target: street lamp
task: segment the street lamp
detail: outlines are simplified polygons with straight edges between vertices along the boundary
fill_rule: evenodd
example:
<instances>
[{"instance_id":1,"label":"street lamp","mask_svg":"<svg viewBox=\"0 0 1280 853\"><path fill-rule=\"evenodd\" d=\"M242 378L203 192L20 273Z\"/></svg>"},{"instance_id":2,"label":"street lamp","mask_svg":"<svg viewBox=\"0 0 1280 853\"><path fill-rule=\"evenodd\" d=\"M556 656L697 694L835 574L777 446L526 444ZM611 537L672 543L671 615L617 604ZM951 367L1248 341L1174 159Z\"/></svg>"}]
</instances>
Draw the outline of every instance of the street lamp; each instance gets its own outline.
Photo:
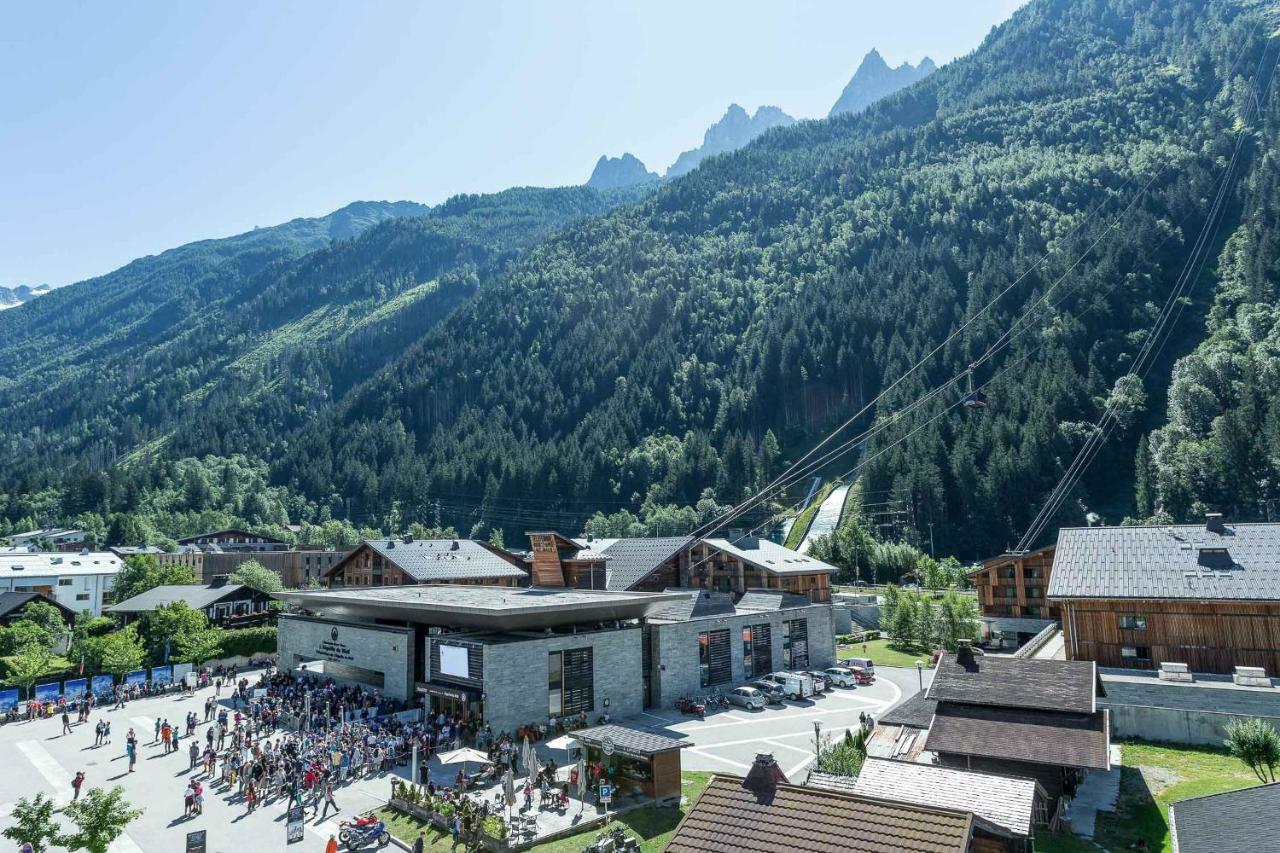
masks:
<instances>
[{"instance_id":1,"label":"street lamp","mask_svg":"<svg viewBox=\"0 0 1280 853\"><path fill-rule=\"evenodd\" d=\"M822 724L820 720L814 720L813 724L815 735L815 758L820 757L821 749L821 742L820 735Z\"/></svg>"},{"instance_id":2,"label":"street lamp","mask_svg":"<svg viewBox=\"0 0 1280 853\"><path fill-rule=\"evenodd\" d=\"M918 673L919 689L923 693L923 669L924 663L920 660L915 660L915 665Z\"/></svg>"}]
</instances>

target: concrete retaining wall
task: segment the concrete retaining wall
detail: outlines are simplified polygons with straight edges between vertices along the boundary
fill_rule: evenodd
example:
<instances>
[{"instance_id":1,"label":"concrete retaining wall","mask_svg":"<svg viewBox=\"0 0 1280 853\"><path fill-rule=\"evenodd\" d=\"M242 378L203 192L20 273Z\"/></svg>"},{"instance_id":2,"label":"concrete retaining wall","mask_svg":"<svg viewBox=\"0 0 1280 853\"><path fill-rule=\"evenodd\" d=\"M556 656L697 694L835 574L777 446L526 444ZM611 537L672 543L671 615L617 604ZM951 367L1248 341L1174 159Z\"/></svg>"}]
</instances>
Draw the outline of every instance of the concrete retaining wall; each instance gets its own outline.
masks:
<instances>
[{"instance_id":1,"label":"concrete retaining wall","mask_svg":"<svg viewBox=\"0 0 1280 853\"><path fill-rule=\"evenodd\" d=\"M1226 727L1232 720L1247 719L1243 715L1211 711L1163 708L1135 705L1110 705L1101 700L1098 705L1109 709L1112 737L1116 739L1130 738L1181 744L1222 746L1226 736ZM1280 729L1280 717L1262 717L1278 729Z\"/></svg>"}]
</instances>

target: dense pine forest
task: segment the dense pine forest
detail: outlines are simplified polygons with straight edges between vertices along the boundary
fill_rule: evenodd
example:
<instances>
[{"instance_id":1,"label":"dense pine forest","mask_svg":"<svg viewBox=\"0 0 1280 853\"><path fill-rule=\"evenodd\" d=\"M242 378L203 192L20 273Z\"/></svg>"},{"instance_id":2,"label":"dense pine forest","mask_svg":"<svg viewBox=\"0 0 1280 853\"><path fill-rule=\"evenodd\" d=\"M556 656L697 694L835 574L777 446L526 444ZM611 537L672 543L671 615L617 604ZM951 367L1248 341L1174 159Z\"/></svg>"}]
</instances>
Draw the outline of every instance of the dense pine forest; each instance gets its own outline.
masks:
<instances>
[{"instance_id":1,"label":"dense pine forest","mask_svg":"<svg viewBox=\"0 0 1280 853\"><path fill-rule=\"evenodd\" d=\"M1108 403L1123 397L1127 417L1050 526L1165 514L1182 518L1215 506L1242 518L1272 514L1280 445L1277 355L1277 92L1267 85L1277 59L1269 4L1233 0L1033 0L973 52L862 113L772 130L741 151L710 159L685 177L640 191L527 190L458 199L420 216L402 216L346 234L232 249L215 241L162 268L163 255L0 314L0 514L12 519L146 512L148 496L162 495L173 525L190 526L210 507L257 524L338 519L385 527L390 520L504 528L510 539L539 523L579 527L592 511L739 502L959 330L959 334L843 435L862 430L959 374L998 341L1008 345L971 377L989 396L985 412L957 408L958 385L825 467L834 476L862 462L863 491L904 507L903 536L932 529L938 553L983 556L1017 541ZM1178 322L1141 388L1124 380L1225 180L1228 205ZM244 471L256 479L212 493L200 483ZM1245 142L1235 169L1226 168L1241 134Z\"/></svg>"}]
</instances>

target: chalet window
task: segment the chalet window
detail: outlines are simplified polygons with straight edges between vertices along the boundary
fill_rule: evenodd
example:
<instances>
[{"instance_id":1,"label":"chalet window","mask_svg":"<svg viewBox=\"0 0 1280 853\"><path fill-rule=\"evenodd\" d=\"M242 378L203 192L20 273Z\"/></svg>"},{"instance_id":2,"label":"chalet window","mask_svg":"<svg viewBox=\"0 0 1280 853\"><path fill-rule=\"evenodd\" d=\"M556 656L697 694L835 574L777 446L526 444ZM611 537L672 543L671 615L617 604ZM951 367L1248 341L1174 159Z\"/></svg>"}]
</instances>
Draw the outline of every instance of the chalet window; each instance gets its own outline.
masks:
<instances>
[{"instance_id":1,"label":"chalet window","mask_svg":"<svg viewBox=\"0 0 1280 853\"><path fill-rule=\"evenodd\" d=\"M57 581L59 586L71 586L74 581L70 578L61 578Z\"/></svg>"},{"instance_id":2,"label":"chalet window","mask_svg":"<svg viewBox=\"0 0 1280 853\"><path fill-rule=\"evenodd\" d=\"M1136 659L1145 660L1150 658L1149 647L1131 646L1123 646L1121 649L1121 657L1127 659Z\"/></svg>"},{"instance_id":3,"label":"chalet window","mask_svg":"<svg viewBox=\"0 0 1280 853\"><path fill-rule=\"evenodd\" d=\"M1041 597L1041 589L1038 587L1027 587L1027 598L1037 598Z\"/></svg>"},{"instance_id":4,"label":"chalet window","mask_svg":"<svg viewBox=\"0 0 1280 853\"><path fill-rule=\"evenodd\" d=\"M91 597L89 593L79 593L74 597L78 601L88 601Z\"/></svg>"},{"instance_id":5,"label":"chalet window","mask_svg":"<svg viewBox=\"0 0 1280 853\"><path fill-rule=\"evenodd\" d=\"M1145 616L1134 615L1130 614L1119 615L1119 626L1121 629L1140 630L1145 630L1147 626L1147 621Z\"/></svg>"},{"instance_id":6,"label":"chalet window","mask_svg":"<svg viewBox=\"0 0 1280 853\"><path fill-rule=\"evenodd\" d=\"M1011 598L1017 598L1017 591L1015 586L1009 586L1004 588L1004 596Z\"/></svg>"}]
</instances>

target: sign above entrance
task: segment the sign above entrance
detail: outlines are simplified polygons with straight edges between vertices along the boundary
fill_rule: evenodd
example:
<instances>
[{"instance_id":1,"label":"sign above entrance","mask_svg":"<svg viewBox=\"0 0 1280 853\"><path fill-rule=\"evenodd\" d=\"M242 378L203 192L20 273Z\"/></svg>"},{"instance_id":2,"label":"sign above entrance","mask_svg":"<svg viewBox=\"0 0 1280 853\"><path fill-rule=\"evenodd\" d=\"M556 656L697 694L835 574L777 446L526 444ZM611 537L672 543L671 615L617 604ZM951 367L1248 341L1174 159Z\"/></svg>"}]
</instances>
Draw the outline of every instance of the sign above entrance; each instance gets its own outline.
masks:
<instances>
[{"instance_id":1,"label":"sign above entrance","mask_svg":"<svg viewBox=\"0 0 1280 853\"><path fill-rule=\"evenodd\" d=\"M603 755L610 756L614 754L615 750L615 744L612 738L606 737L601 740L601 751Z\"/></svg>"}]
</instances>

